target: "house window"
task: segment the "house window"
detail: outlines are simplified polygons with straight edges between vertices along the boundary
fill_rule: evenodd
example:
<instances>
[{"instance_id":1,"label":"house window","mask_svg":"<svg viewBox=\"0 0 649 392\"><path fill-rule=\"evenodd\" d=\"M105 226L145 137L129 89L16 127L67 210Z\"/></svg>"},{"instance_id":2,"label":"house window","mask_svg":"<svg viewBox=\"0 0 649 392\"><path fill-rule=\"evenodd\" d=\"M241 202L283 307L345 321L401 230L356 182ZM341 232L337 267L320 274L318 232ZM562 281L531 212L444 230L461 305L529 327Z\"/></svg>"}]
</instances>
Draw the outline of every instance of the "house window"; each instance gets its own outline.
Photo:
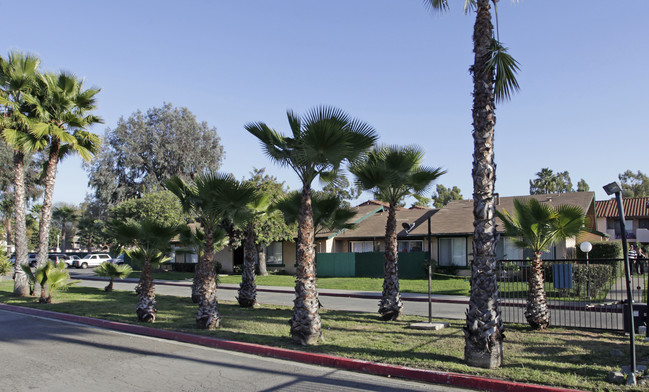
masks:
<instances>
[{"instance_id":1,"label":"house window","mask_svg":"<svg viewBox=\"0 0 649 392\"><path fill-rule=\"evenodd\" d=\"M282 242L273 242L268 245L266 249L267 255L266 261L267 265L272 265L283 264L283 251Z\"/></svg>"},{"instance_id":2,"label":"house window","mask_svg":"<svg viewBox=\"0 0 649 392\"><path fill-rule=\"evenodd\" d=\"M466 237L458 237L454 238L439 238L439 255L438 260L440 266L463 267L467 266L466 241Z\"/></svg>"},{"instance_id":3,"label":"house window","mask_svg":"<svg viewBox=\"0 0 649 392\"><path fill-rule=\"evenodd\" d=\"M373 252L374 250L374 242L372 241L351 241L350 244L350 252L354 253L358 253Z\"/></svg>"},{"instance_id":4,"label":"house window","mask_svg":"<svg viewBox=\"0 0 649 392\"><path fill-rule=\"evenodd\" d=\"M516 245L511 238L507 237L501 236L496 246L496 256L498 260L519 260L523 259L523 250Z\"/></svg>"},{"instance_id":5,"label":"house window","mask_svg":"<svg viewBox=\"0 0 649 392\"><path fill-rule=\"evenodd\" d=\"M421 240L405 240L401 241L398 241L398 251L401 252L419 252L423 251L423 241Z\"/></svg>"}]
</instances>

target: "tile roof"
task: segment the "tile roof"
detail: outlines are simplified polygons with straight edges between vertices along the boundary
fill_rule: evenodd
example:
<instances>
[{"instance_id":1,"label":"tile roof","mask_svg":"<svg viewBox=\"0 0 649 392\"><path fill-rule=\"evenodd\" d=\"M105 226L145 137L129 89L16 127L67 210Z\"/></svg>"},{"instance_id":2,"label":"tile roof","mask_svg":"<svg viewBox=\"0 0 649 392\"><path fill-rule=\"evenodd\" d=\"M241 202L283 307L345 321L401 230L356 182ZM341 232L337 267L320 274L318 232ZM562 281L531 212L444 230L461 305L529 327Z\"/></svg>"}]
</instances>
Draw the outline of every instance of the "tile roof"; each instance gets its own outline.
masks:
<instances>
[{"instance_id":1,"label":"tile roof","mask_svg":"<svg viewBox=\"0 0 649 392\"><path fill-rule=\"evenodd\" d=\"M622 203L624 208L624 213L625 217L632 217L636 218L641 217L649 217L649 210L648 205L649 201L649 197L644 197L640 198L624 198ZM615 198L603 201L596 201L596 211L597 217L619 217L616 200Z\"/></svg>"},{"instance_id":2,"label":"tile roof","mask_svg":"<svg viewBox=\"0 0 649 392\"><path fill-rule=\"evenodd\" d=\"M434 235L446 235L471 234L474 232L473 221L473 200L457 200L449 203L431 218L431 233ZM594 199L594 192L573 192L569 193L500 197L496 208L499 210L506 210L512 214L514 210L514 199L524 199L533 198L556 207L560 205L575 205L581 207L586 214L592 206ZM427 234L427 229L426 225L422 225L409 233L423 235ZM503 231L503 225L497 218L497 228Z\"/></svg>"}]
</instances>

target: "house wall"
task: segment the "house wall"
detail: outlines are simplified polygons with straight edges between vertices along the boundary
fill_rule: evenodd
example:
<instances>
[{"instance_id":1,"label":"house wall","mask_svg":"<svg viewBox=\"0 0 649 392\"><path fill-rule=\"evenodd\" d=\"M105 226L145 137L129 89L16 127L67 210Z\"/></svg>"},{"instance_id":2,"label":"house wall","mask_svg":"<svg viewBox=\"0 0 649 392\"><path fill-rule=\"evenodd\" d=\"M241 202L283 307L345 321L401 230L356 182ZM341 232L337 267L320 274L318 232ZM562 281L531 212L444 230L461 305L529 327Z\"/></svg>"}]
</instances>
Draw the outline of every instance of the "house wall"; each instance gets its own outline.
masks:
<instances>
[{"instance_id":1,"label":"house wall","mask_svg":"<svg viewBox=\"0 0 649 392\"><path fill-rule=\"evenodd\" d=\"M215 254L215 260L221 263L223 273L233 273L233 264L234 258L233 253L230 247L226 247Z\"/></svg>"},{"instance_id":2,"label":"house wall","mask_svg":"<svg viewBox=\"0 0 649 392\"><path fill-rule=\"evenodd\" d=\"M283 262L285 271L290 274L296 274L296 254L297 252L296 243L291 241L284 241L282 249L283 253Z\"/></svg>"}]
</instances>

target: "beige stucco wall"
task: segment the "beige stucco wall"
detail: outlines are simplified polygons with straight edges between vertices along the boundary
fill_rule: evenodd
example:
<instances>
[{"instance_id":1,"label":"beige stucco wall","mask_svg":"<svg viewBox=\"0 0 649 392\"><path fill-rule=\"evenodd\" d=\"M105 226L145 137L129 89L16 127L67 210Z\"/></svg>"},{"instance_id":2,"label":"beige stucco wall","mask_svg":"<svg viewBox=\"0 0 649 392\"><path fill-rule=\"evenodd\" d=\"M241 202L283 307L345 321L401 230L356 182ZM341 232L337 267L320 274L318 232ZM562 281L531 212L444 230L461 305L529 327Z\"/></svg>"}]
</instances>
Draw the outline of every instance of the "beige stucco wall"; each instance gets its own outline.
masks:
<instances>
[{"instance_id":1,"label":"beige stucco wall","mask_svg":"<svg viewBox=\"0 0 649 392\"><path fill-rule=\"evenodd\" d=\"M283 258L284 268L287 273L292 274L296 274L296 269L295 265L296 261L296 243L291 241L283 241Z\"/></svg>"},{"instance_id":2,"label":"beige stucco wall","mask_svg":"<svg viewBox=\"0 0 649 392\"><path fill-rule=\"evenodd\" d=\"M215 260L221 263L222 269L221 269L223 273L233 273L233 253L229 246L220 251L215 254Z\"/></svg>"}]
</instances>

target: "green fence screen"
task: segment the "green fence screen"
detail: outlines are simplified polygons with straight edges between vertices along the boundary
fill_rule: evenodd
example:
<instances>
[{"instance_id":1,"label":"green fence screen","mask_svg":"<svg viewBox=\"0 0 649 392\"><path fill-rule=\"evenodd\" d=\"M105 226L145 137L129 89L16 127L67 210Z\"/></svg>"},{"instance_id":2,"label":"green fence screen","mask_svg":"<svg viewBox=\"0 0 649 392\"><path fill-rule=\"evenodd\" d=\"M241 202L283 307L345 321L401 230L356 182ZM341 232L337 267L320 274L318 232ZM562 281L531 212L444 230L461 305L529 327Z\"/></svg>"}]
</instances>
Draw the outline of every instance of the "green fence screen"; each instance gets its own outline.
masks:
<instances>
[{"instance_id":1,"label":"green fence screen","mask_svg":"<svg viewBox=\"0 0 649 392\"><path fill-rule=\"evenodd\" d=\"M316 258L317 268L317 276L322 277L361 277L382 278L384 275L384 256L383 252L367 252L365 253L318 253ZM405 279L418 279L427 277L427 261L425 252L411 252L407 253L400 253L398 263L399 273L399 277Z\"/></svg>"}]
</instances>

